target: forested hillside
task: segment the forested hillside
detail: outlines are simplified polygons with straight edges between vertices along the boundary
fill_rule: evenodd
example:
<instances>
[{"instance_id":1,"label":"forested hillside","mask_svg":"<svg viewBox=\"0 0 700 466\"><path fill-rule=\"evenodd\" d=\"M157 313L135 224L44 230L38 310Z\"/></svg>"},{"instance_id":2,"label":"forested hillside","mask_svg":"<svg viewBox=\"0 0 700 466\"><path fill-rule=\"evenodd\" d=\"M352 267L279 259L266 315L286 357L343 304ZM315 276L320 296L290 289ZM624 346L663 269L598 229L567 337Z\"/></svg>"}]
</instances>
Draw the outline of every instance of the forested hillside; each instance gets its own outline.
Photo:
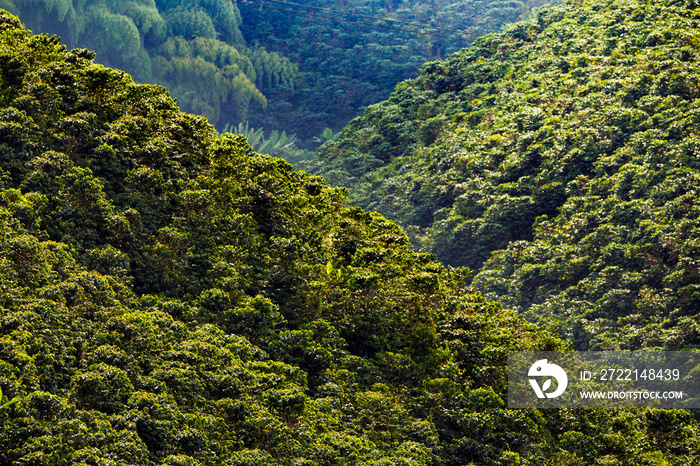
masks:
<instances>
[{"instance_id":1,"label":"forested hillside","mask_svg":"<svg viewBox=\"0 0 700 466\"><path fill-rule=\"evenodd\" d=\"M379 212L403 225L419 249L435 253L445 263L474 269L473 284L492 299L497 299L560 335L580 349L693 348L700 346L698 190L700 179L700 4L693 1L595 1L553 7L501 34L484 37L473 46L442 61L426 64L417 78L398 85L390 100L371 106L344 129L339 139L324 146L309 169L324 175L331 184L349 186L351 202Z\"/></svg>"},{"instance_id":2,"label":"forested hillside","mask_svg":"<svg viewBox=\"0 0 700 466\"><path fill-rule=\"evenodd\" d=\"M413 252L402 229L380 216L346 204L343 191L329 186L319 177L292 170L285 161L253 153L241 136L218 136L204 118L182 113L162 87L135 84L127 74L92 63L95 54L83 49L68 50L53 37L30 35L15 17L0 11L0 431L0 464L7 465L453 465L687 465L700 463L700 426L688 411L634 410L504 410L505 358L510 349L567 349L567 345L464 286L466 271L440 265L431 255Z\"/></svg>"},{"instance_id":3,"label":"forested hillside","mask_svg":"<svg viewBox=\"0 0 700 466\"><path fill-rule=\"evenodd\" d=\"M0 6L16 14L32 31L59 35L69 47L88 47L97 52L97 62L127 71L139 82L165 85L184 110L205 116L221 130L227 124L237 125L249 119L255 127L296 133L307 144L327 127L338 129L346 122L360 113L360 108L387 98L396 83L413 76L423 63L467 46L467 42L414 34L274 10L270 7L375 23L376 21L277 3L251 1L255 6L237 4L227 0L0 0ZM308 0L302 4L466 31L466 35L389 23L383 25L472 39L477 35L498 30L505 24L525 17L544 0L431 1L401 0L389 2L354 0L347 2Z\"/></svg>"},{"instance_id":4,"label":"forested hillside","mask_svg":"<svg viewBox=\"0 0 700 466\"><path fill-rule=\"evenodd\" d=\"M258 88L263 81L272 86L292 86L297 72L296 66L286 59L261 49L249 49L239 29L241 22L240 13L234 4L225 0L34 0L0 0L0 6L17 14L26 25L36 33L58 34L69 47L87 47L96 52L98 62L127 71L139 82L165 84L177 99L180 106L190 112L205 116L214 124L246 120L251 102L265 107L267 100Z\"/></svg>"},{"instance_id":5,"label":"forested hillside","mask_svg":"<svg viewBox=\"0 0 700 466\"><path fill-rule=\"evenodd\" d=\"M559 3L545 0L396 0L381 2L370 0L331 1L325 0L304 0L297 3L314 7L327 8L443 28L438 30L412 26L400 23L379 22L362 17L349 16L327 11L291 8L295 10L377 24L394 28L426 32L436 35L418 35L400 31L314 17L306 17L284 12L247 6L239 6L243 21L240 28L247 41L288 58L299 67L298 82L292 90L288 87L260 88L269 100L266 112L251 111L250 121L255 126L288 128L304 138L320 135L325 126L338 130L352 118L360 114L362 108L388 98L394 87L400 81L414 77L425 62L444 57L470 44L478 36L501 29L504 25L528 17L533 9L545 3ZM264 5L291 9L289 4L263 2Z\"/></svg>"}]
</instances>

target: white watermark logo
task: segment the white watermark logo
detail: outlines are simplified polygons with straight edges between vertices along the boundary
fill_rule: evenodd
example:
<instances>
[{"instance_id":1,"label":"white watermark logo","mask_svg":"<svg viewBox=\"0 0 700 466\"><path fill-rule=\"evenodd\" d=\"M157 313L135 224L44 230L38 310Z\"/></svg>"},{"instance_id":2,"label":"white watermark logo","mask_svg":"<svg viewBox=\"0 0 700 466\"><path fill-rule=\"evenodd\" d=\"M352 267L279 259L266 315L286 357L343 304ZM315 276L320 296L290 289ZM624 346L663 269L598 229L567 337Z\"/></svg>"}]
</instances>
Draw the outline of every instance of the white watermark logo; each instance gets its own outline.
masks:
<instances>
[{"instance_id":1,"label":"white watermark logo","mask_svg":"<svg viewBox=\"0 0 700 466\"><path fill-rule=\"evenodd\" d=\"M555 364L548 363L546 358L535 362L530 368L528 373L529 381L538 398L555 398L561 395L565 390L568 384L568 378L565 371L559 366ZM553 392L547 393L552 384L552 377L557 381L557 389ZM540 387L537 379L531 377L548 377Z\"/></svg>"},{"instance_id":2,"label":"white watermark logo","mask_svg":"<svg viewBox=\"0 0 700 466\"><path fill-rule=\"evenodd\" d=\"M517 409L542 408L583 408L588 409L611 408L619 409L628 408L700 409L700 352L688 351L528 351L524 352L511 352L508 356L508 407Z\"/></svg>"}]
</instances>

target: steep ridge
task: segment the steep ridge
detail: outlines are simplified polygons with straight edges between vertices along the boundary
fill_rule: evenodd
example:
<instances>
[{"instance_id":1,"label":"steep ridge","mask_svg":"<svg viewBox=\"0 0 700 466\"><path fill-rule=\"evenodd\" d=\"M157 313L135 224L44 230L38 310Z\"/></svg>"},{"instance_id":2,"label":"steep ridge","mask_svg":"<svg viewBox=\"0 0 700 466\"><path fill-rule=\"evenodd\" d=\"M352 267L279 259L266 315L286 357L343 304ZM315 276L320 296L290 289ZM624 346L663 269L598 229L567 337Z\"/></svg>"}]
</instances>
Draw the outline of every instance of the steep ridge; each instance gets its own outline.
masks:
<instances>
[{"instance_id":1,"label":"steep ridge","mask_svg":"<svg viewBox=\"0 0 700 466\"><path fill-rule=\"evenodd\" d=\"M350 189L350 202L378 212L403 225L419 249L435 253L444 263L469 267L476 272L472 283L492 299L497 299L573 342L576 348L696 348L700 343L698 270L700 230L696 229L700 146L700 10L696 1L596 1L574 2L540 11L532 21L517 23L505 32L480 39L473 48L452 55L445 61L426 64L417 78L400 84L388 101L369 107L363 116L351 122L336 141L327 144L306 168Z\"/></svg>"},{"instance_id":2,"label":"steep ridge","mask_svg":"<svg viewBox=\"0 0 700 466\"><path fill-rule=\"evenodd\" d=\"M135 85L128 75L93 63L94 53L80 49L68 51L54 38L30 35L15 17L0 11L0 464L7 465L354 465L492 465L565 464L686 465L700 462L700 426L689 412L647 409L634 411L504 410L505 357L510 350L566 349L567 345L464 286L465 270L442 266L430 255L412 252L403 230L382 217L347 205L342 190L330 187L317 176L296 172L284 161L253 153L241 137L219 136L203 118L182 113L162 87Z\"/></svg>"}]
</instances>

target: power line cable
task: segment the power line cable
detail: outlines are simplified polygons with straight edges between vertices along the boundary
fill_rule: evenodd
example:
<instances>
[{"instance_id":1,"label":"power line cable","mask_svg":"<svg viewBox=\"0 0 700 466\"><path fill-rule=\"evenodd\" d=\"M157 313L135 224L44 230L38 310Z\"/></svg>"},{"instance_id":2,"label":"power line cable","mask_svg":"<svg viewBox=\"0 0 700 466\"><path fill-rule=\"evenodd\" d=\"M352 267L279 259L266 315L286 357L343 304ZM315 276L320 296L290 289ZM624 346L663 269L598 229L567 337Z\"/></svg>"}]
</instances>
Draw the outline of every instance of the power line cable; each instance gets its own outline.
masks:
<instances>
[{"instance_id":1,"label":"power line cable","mask_svg":"<svg viewBox=\"0 0 700 466\"><path fill-rule=\"evenodd\" d=\"M296 3L279 0L264 0L270 2L283 4L306 8L311 9L325 11L347 15L371 19L402 24L419 27L444 31L453 32L460 34L477 36L481 36L483 34L467 32L458 30L427 25L423 24L403 21L373 16L356 13L348 12L326 8L318 7Z\"/></svg>"},{"instance_id":2,"label":"power line cable","mask_svg":"<svg viewBox=\"0 0 700 466\"><path fill-rule=\"evenodd\" d=\"M243 2L235 0L226 0L233 3L274 10L308 16L329 19L337 21L346 22L381 28L405 32L422 35L444 38L470 43L474 42L473 40L425 32L411 30L376 24L327 16L293 10L278 8L255 3Z\"/></svg>"}]
</instances>

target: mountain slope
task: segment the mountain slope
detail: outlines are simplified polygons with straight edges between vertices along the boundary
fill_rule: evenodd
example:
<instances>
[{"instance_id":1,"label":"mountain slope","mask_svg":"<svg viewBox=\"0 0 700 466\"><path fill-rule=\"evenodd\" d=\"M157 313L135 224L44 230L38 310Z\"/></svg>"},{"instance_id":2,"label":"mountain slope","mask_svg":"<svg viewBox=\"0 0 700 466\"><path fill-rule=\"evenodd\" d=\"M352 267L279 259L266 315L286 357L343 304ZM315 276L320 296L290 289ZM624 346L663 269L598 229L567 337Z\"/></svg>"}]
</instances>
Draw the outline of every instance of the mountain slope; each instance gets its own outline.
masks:
<instances>
[{"instance_id":1,"label":"mountain slope","mask_svg":"<svg viewBox=\"0 0 700 466\"><path fill-rule=\"evenodd\" d=\"M602 0L583 3L574 2L542 11L533 20L513 25L507 32L482 38L472 48L424 66L418 78L398 85L390 100L371 107L343 131L338 141L326 144L308 168L325 176L329 182L350 187L350 201L401 223L419 248L435 253L445 263L468 266L477 272L472 283L491 297L517 309L575 343L577 348L692 348L700 344L697 292L696 210L700 123L698 119L700 11L693 2L659 1L622 3Z\"/></svg>"},{"instance_id":2,"label":"mountain slope","mask_svg":"<svg viewBox=\"0 0 700 466\"><path fill-rule=\"evenodd\" d=\"M0 0L0 6L16 14L32 31L60 35L69 47L86 47L97 52L97 62L127 71L139 82L166 85L183 109L206 117L221 130L228 124L236 126L250 118L253 125L296 133L308 145L328 127L338 128L360 112L360 108L388 97L396 83L415 74L421 64L468 45L465 41L402 32L397 29L426 30L404 24L383 22L389 29L331 20L322 15L377 24L371 19L277 3L233 2L225 0L38 0L28 1ZM515 1L475 0L417 2L413 0L382 2L360 0L333 2L311 0L303 3L313 8L329 8L347 12L464 31L465 37L453 32L432 30L438 35L468 38L500 29L502 25L526 17L542 0ZM307 12L317 16L299 15L293 11Z\"/></svg>"},{"instance_id":3,"label":"mountain slope","mask_svg":"<svg viewBox=\"0 0 700 466\"><path fill-rule=\"evenodd\" d=\"M224 0L176 0L172 1L136 0L35 0L0 2L0 6L18 15L26 26L38 33L58 34L70 47L86 47L95 51L99 63L128 71L138 82L165 84L184 109L205 116L214 124L219 123L221 129L228 121L246 120L249 106L254 103L264 107L267 102L260 89L265 82L269 87L292 86L298 70L289 60L261 49L248 48L239 28L242 20L235 4Z\"/></svg>"},{"instance_id":4,"label":"mountain slope","mask_svg":"<svg viewBox=\"0 0 700 466\"><path fill-rule=\"evenodd\" d=\"M267 6L380 25L384 28L301 15L252 6L240 6L242 21L240 28L247 41L288 58L299 67L298 79L293 89L288 87L262 88L270 105L263 111L254 105L249 119L254 126L275 126L290 129L306 139L319 136L325 127L340 128L357 115L367 106L387 98L397 83L415 75L422 64L469 46L470 41L481 35L500 30L504 25L530 16L533 10L543 4L543 0L508 1L494 0L433 0L429 1L403 0L380 2L369 0L333 1L319 0L292 3L302 4L308 8L294 7L290 4L266 3ZM386 22L355 16L356 14L385 18L400 22ZM405 23L418 23L444 29L423 28ZM405 32L400 29L427 33L432 35L419 35ZM339 14L339 10L355 15ZM335 12L310 8L331 9Z\"/></svg>"},{"instance_id":5,"label":"mountain slope","mask_svg":"<svg viewBox=\"0 0 700 466\"><path fill-rule=\"evenodd\" d=\"M125 73L93 64L91 51L66 49L48 36L31 36L13 16L1 12L0 27L0 464L93 465L432 465L595 464L598 460L631 465L699 463L699 425L686 411L548 411L504 409L506 356L510 350L564 349L568 346L464 286L465 271L442 266L429 255L412 252L402 230L379 215L348 206L341 190L327 186L319 177L295 171L284 161L253 153L242 137L218 136L203 118L182 113L162 88L135 84Z\"/></svg>"}]
</instances>

